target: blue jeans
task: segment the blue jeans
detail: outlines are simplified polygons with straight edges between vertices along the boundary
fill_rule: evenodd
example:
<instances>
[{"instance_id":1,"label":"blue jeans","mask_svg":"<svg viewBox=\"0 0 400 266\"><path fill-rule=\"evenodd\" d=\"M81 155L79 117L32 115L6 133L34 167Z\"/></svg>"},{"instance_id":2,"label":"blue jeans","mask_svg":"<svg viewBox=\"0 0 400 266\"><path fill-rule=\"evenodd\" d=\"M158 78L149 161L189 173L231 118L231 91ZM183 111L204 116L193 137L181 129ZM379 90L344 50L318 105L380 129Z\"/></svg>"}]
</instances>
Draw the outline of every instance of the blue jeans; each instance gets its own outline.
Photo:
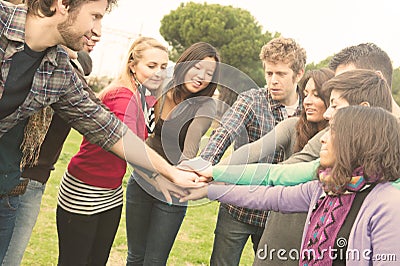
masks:
<instances>
[{"instance_id":1,"label":"blue jeans","mask_svg":"<svg viewBox=\"0 0 400 266\"><path fill-rule=\"evenodd\" d=\"M174 205L170 206L164 202L155 198L149 194L131 177L128 183L126 191L126 223L128 248L127 265L166 265L167 260L172 247L183 220L186 213L187 206L178 206Z\"/></svg>"},{"instance_id":2,"label":"blue jeans","mask_svg":"<svg viewBox=\"0 0 400 266\"><path fill-rule=\"evenodd\" d=\"M215 235L212 254L210 261L210 265L225 266L230 266L239 265L240 260L243 249L250 235L252 240L254 253L256 251L264 229L264 227L260 227L244 223L239 221L229 214L226 208L221 205L220 204L218 218L215 231Z\"/></svg>"},{"instance_id":3,"label":"blue jeans","mask_svg":"<svg viewBox=\"0 0 400 266\"><path fill-rule=\"evenodd\" d=\"M16 218L16 212L18 208L19 202L19 196L14 196L10 197L6 196L6 197L0 199L0 266L2 263L4 258L12 236Z\"/></svg>"},{"instance_id":4,"label":"blue jeans","mask_svg":"<svg viewBox=\"0 0 400 266\"><path fill-rule=\"evenodd\" d=\"M10 243L5 257L3 261L4 265L20 265L26 248L28 244L35 224L39 213L43 194L45 189L46 185L34 180L29 180L25 194L19 196L20 201L18 209L16 213L16 218L15 225Z\"/></svg>"}]
</instances>

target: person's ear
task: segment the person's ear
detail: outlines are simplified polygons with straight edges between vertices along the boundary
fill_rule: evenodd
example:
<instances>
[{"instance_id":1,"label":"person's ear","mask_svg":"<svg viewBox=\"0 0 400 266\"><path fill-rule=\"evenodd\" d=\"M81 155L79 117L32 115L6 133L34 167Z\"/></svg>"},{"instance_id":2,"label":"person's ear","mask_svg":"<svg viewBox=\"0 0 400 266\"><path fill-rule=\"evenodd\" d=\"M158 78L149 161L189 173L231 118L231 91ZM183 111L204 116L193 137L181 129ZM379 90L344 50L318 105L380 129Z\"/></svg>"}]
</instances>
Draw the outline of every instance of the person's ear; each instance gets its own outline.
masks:
<instances>
[{"instance_id":1,"label":"person's ear","mask_svg":"<svg viewBox=\"0 0 400 266\"><path fill-rule=\"evenodd\" d=\"M130 64L129 67L132 73L135 74L136 70L135 72L135 66L132 64Z\"/></svg>"},{"instance_id":2,"label":"person's ear","mask_svg":"<svg viewBox=\"0 0 400 266\"><path fill-rule=\"evenodd\" d=\"M385 80L385 79L382 72L379 70L375 70L375 74L376 72L381 78Z\"/></svg>"},{"instance_id":3,"label":"person's ear","mask_svg":"<svg viewBox=\"0 0 400 266\"><path fill-rule=\"evenodd\" d=\"M57 0L56 2L55 0L56 6L56 10L59 10L60 13L64 15L68 13L69 7L69 1L67 0Z\"/></svg>"},{"instance_id":4,"label":"person's ear","mask_svg":"<svg viewBox=\"0 0 400 266\"><path fill-rule=\"evenodd\" d=\"M369 102L365 101L362 102L358 105L363 106L370 107L371 106Z\"/></svg>"},{"instance_id":5,"label":"person's ear","mask_svg":"<svg viewBox=\"0 0 400 266\"><path fill-rule=\"evenodd\" d=\"M297 73L296 78L296 83L298 83L302 78L304 74L305 70L303 69L302 69Z\"/></svg>"}]
</instances>

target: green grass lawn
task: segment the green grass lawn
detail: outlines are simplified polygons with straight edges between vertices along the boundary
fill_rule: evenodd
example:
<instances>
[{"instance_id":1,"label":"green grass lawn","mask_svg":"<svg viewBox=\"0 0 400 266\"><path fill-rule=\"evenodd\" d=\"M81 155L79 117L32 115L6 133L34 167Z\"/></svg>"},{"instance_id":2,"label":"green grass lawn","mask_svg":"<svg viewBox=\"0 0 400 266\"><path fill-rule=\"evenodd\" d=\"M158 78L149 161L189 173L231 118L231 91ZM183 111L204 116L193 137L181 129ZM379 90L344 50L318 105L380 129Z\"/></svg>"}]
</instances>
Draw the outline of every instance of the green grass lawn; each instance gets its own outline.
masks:
<instances>
[{"instance_id":1,"label":"green grass lawn","mask_svg":"<svg viewBox=\"0 0 400 266\"><path fill-rule=\"evenodd\" d=\"M57 265L58 249L58 241L57 237L55 213L57 202L57 195L60 179L65 170L70 158L75 154L79 147L81 141L81 137L77 132L72 131L65 144L56 168L48 182L42 203L41 210L28 247L25 253L22 265ZM218 203L214 202L209 202L201 205L189 206L188 210L180 231L175 242L168 261L168 265L208 265L212 247L215 225L218 211ZM127 249L125 225L125 211L123 211L121 221L111 252L108 265L125 265L125 261ZM251 265L254 257L251 247L251 243L248 242L243 253L240 265ZM126 176L124 182L128 181Z\"/></svg>"}]
</instances>

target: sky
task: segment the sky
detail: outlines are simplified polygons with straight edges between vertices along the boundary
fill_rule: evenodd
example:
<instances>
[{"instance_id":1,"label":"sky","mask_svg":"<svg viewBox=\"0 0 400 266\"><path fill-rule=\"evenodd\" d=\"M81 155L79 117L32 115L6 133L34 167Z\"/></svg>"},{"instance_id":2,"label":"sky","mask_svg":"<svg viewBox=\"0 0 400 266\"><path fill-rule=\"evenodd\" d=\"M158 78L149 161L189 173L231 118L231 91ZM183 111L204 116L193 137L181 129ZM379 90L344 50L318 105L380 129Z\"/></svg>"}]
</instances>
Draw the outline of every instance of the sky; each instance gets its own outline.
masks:
<instances>
[{"instance_id":1,"label":"sky","mask_svg":"<svg viewBox=\"0 0 400 266\"><path fill-rule=\"evenodd\" d=\"M262 1L248 0L192 0L192 2L227 5L248 10L263 29L272 33L279 32L285 37L293 38L307 51L307 63L317 63L347 46L354 45L364 42L374 42L389 54L395 68L400 67L400 10L397 0L300 0L266 0ZM163 17L179 7L180 3L190 1L174 0L149 0L145 1L125 0L119 0L117 7L104 17L102 38L91 54L94 64L93 75L103 75L114 76L118 73L125 55L132 41L139 35L153 37L167 44L159 32L160 22Z\"/></svg>"}]
</instances>

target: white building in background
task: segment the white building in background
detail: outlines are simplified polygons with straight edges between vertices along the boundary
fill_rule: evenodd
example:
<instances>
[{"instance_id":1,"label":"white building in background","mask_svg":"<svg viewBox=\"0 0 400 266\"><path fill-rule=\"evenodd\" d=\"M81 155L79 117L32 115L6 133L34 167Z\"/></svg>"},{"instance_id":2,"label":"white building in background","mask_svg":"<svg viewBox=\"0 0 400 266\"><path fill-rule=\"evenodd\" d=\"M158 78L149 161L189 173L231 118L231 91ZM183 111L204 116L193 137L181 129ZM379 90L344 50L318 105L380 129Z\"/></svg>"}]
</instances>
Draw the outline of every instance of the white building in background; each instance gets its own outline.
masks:
<instances>
[{"instance_id":1,"label":"white building in background","mask_svg":"<svg viewBox=\"0 0 400 266\"><path fill-rule=\"evenodd\" d=\"M117 29L105 27L102 27L102 33L101 40L97 43L94 49L90 55L92 59L93 63L93 68L91 76L107 76L112 78L117 76L124 62L127 53L130 46L135 39L141 35L137 34L134 34Z\"/></svg>"},{"instance_id":2,"label":"white building in background","mask_svg":"<svg viewBox=\"0 0 400 266\"><path fill-rule=\"evenodd\" d=\"M106 76L112 78L116 77L120 72L129 49L134 40L140 36L140 34L135 34L117 29L105 27L103 27L101 40L98 42L93 50L90 54L93 62L93 67L92 72L90 76L95 76L99 77ZM169 60L168 67L167 72L168 72L167 76L170 78L172 77L173 69L175 63ZM166 43L163 44L167 45Z\"/></svg>"}]
</instances>

